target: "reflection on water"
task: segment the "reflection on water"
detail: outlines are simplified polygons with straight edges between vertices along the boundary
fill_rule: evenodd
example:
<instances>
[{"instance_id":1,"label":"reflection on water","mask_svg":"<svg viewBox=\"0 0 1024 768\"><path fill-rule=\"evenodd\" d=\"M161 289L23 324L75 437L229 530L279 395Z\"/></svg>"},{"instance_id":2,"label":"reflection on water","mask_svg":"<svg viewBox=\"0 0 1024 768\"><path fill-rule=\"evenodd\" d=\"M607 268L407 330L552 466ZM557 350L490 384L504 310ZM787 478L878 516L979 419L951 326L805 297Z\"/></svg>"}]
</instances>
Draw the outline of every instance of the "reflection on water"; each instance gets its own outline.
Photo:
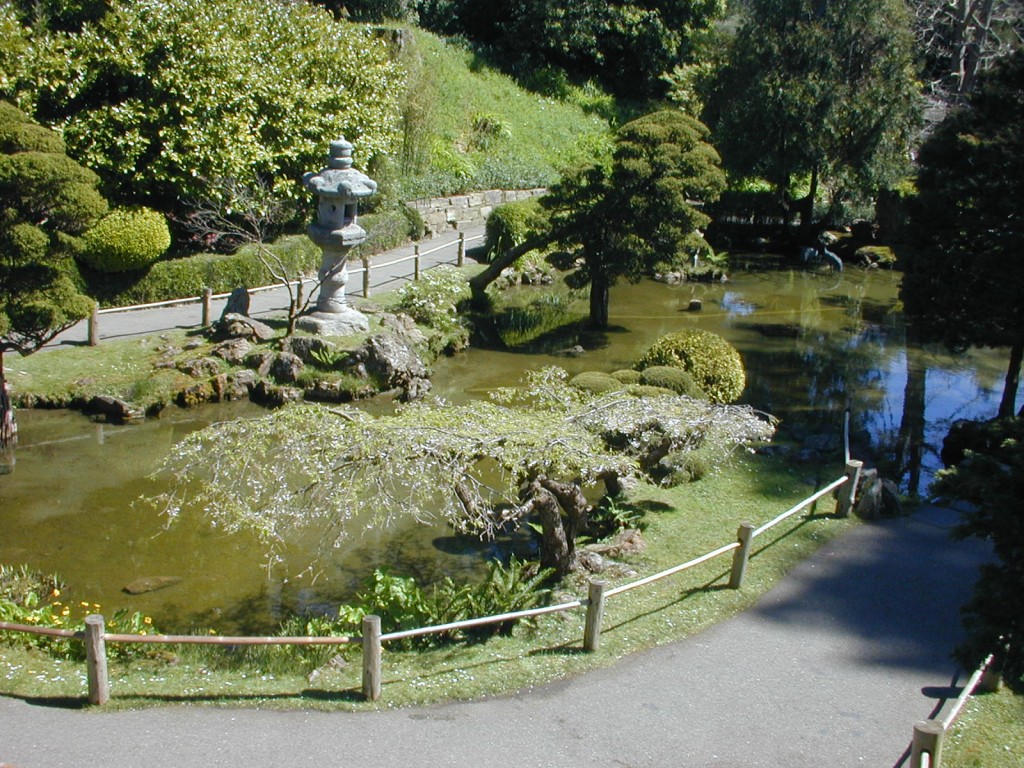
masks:
<instances>
[{"instance_id":1,"label":"reflection on water","mask_svg":"<svg viewBox=\"0 0 1024 768\"><path fill-rule=\"evenodd\" d=\"M781 418L780 441L799 448L811 446L839 468L843 459L840 435L843 411L850 406L854 415L855 455L907 469L904 481L925 483L938 464L937 449L952 419L994 415L998 404L1006 355L977 350L958 356L909 344L896 305L898 274L849 270L839 279L800 272L740 273L730 283L670 286L649 282L612 289L611 330L606 334L548 340L540 353L475 350L435 364L435 393L455 401L484 396L492 388L518 383L524 369L558 364L572 372L626 368L661 334L692 326L722 334L740 350L749 372L744 401ZM454 534L444 526L424 527L412 522L385 530L363 530L308 571L319 545L316 537L292 543L282 564L267 571L257 542L243 535L228 536L188 517L168 530L150 509L133 501L158 490L146 477L177 439L210 421L263 414L249 404L228 404L192 412L170 411L161 419L124 427L95 424L79 414L41 411L19 413L21 436L16 472L0 478L0 561L62 573L76 597L101 603L105 613L124 606L156 615L164 628L185 630L192 624L228 631L266 631L288 611L324 608L348 597L375 566L431 580L447 575L478 573L489 546ZM125 584L145 576L182 576L184 581L166 589L132 597L120 591ZM557 353L578 343L588 350L576 358ZM701 299L703 312L687 312L691 299Z\"/></svg>"}]
</instances>

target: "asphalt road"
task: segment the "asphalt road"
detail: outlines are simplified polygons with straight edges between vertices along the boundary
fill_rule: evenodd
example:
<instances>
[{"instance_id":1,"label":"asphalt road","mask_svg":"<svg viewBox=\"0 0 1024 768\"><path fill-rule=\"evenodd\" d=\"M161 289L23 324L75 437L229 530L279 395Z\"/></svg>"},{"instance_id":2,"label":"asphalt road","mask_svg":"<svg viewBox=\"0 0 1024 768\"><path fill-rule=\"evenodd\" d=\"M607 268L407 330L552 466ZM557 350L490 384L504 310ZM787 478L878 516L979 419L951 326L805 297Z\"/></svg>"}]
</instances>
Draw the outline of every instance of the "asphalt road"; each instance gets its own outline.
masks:
<instances>
[{"instance_id":1,"label":"asphalt road","mask_svg":"<svg viewBox=\"0 0 1024 768\"><path fill-rule=\"evenodd\" d=\"M958 608L969 592L987 550L976 542L952 542L947 534L954 517L949 511L928 507L912 517L858 526L799 565L752 609L687 640L619 660L614 666L552 685L485 700L371 713L284 712L176 706L112 713L62 708L47 702L0 696L0 759L20 768L102 765L106 768L205 766L513 766L579 768L599 766L781 768L865 766L883 768L904 764L914 721L938 715L966 678L948 656L961 635Z\"/></svg>"}]
</instances>

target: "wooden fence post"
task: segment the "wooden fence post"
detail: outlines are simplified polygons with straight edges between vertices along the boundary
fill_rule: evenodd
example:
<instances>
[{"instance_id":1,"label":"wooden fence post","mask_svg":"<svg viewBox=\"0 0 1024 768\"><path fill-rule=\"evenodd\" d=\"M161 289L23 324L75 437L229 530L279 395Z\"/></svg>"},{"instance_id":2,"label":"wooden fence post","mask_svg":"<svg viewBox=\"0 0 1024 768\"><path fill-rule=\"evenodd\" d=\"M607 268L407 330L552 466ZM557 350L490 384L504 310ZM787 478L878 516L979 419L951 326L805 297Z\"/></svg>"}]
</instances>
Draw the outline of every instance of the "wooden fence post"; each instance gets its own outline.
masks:
<instances>
[{"instance_id":1,"label":"wooden fence post","mask_svg":"<svg viewBox=\"0 0 1024 768\"><path fill-rule=\"evenodd\" d=\"M90 704L103 705L109 700L109 683L105 645L105 627L104 616L97 614L90 614L85 619L85 641L88 685L88 699Z\"/></svg>"},{"instance_id":2,"label":"wooden fence post","mask_svg":"<svg viewBox=\"0 0 1024 768\"><path fill-rule=\"evenodd\" d=\"M737 534L740 547L734 551L733 563L730 576L729 586L732 590L741 588L745 575L755 528L753 524L744 521L739 527Z\"/></svg>"},{"instance_id":3,"label":"wooden fence post","mask_svg":"<svg viewBox=\"0 0 1024 768\"><path fill-rule=\"evenodd\" d=\"M978 683L977 690L988 693L994 693L1000 690L1002 686L1002 674L995 668L995 662L988 665L984 671Z\"/></svg>"},{"instance_id":4,"label":"wooden fence post","mask_svg":"<svg viewBox=\"0 0 1024 768\"><path fill-rule=\"evenodd\" d=\"M381 695L381 629L380 616L368 615L363 617L362 626L363 673L362 680L362 692L365 699L369 701L377 701Z\"/></svg>"},{"instance_id":5,"label":"wooden fence post","mask_svg":"<svg viewBox=\"0 0 1024 768\"><path fill-rule=\"evenodd\" d=\"M414 246L414 281L418 282L420 278L421 263L420 258L420 248L418 242Z\"/></svg>"},{"instance_id":6,"label":"wooden fence post","mask_svg":"<svg viewBox=\"0 0 1024 768\"><path fill-rule=\"evenodd\" d=\"M931 719L915 723L911 748L910 768L939 768L941 761L942 744L945 730L941 721Z\"/></svg>"},{"instance_id":7,"label":"wooden fence post","mask_svg":"<svg viewBox=\"0 0 1024 768\"><path fill-rule=\"evenodd\" d=\"M212 308L212 297L213 293L211 288L207 287L203 288L202 305L202 313L201 326L205 328L211 324Z\"/></svg>"},{"instance_id":8,"label":"wooden fence post","mask_svg":"<svg viewBox=\"0 0 1024 768\"><path fill-rule=\"evenodd\" d=\"M98 304L94 303L88 323L88 345L94 347L99 345L99 323Z\"/></svg>"},{"instance_id":9,"label":"wooden fence post","mask_svg":"<svg viewBox=\"0 0 1024 768\"><path fill-rule=\"evenodd\" d=\"M464 267L465 255L465 233L460 231L459 238L457 260L457 267Z\"/></svg>"},{"instance_id":10,"label":"wooden fence post","mask_svg":"<svg viewBox=\"0 0 1024 768\"><path fill-rule=\"evenodd\" d=\"M844 488L841 486L838 492L836 511L836 515L840 517L847 517L855 504L857 487L864 462L857 460L850 460L846 462L846 475L849 479Z\"/></svg>"},{"instance_id":11,"label":"wooden fence post","mask_svg":"<svg viewBox=\"0 0 1024 768\"><path fill-rule=\"evenodd\" d=\"M363 273L363 284L362 288L363 298L369 298L370 292L370 261L368 256L362 257Z\"/></svg>"},{"instance_id":12,"label":"wooden fence post","mask_svg":"<svg viewBox=\"0 0 1024 768\"><path fill-rule=\"evenodd\" d=\"M585 624L584 639L583 645L586 651L593 652L599 650L600 636L604 610L604 595L605 581L590 580L588 591L588 601Z\"/></svg>"}]
</instances>

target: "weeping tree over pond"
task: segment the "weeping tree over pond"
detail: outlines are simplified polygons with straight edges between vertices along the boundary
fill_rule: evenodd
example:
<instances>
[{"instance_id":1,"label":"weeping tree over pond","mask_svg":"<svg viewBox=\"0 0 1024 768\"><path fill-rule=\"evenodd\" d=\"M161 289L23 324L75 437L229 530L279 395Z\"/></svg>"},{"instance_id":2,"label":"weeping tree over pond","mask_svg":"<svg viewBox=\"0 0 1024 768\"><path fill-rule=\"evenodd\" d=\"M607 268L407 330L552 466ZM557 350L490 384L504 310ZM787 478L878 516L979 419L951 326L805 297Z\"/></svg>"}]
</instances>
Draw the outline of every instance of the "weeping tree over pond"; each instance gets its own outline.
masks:
<instances>
[{"instance_id":1,"label":"weeping tree over pond","mask_svg":"<svg viewBox=\"0 0 1024 768\"><path fill-rule=\"evenodd\" d=\"M575 563L575 538L582 532L591 508L583 492L602 485L609 494L617 494L624 479L647 477L659 464L698 449L711 460L723 461L737 447L772 436L774 424L747 407L717 406L682 396L635 397L620 391L597 396L569 387L565 371L553 368L527 375L526 386L497 392L492 401L455 406L442 403L409 405L392 416L373 418L357 410L301 405L258 419L217 424L188 436L175 449L163 468L173 476L172 490L157 501L172 518L188 508L201 510L218 527L227 531L252 530L262 537L271 550L310 525L323 531L326 542L341 543L357 518L379 527L403 515L423 521L443 519L458 530L488 538L535 515L542 529L541 564L562 577Z\"/></svg>"}]
</instances>

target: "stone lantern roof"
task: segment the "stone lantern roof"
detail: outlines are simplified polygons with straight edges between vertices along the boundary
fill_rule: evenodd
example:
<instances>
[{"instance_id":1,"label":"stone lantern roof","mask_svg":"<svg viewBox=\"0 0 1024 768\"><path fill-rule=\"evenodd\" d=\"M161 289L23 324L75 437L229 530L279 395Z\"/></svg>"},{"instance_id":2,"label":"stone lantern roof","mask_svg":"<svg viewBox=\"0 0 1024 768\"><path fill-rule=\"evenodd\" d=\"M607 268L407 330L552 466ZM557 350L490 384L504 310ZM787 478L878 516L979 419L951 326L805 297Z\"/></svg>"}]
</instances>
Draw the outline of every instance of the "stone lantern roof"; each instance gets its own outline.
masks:
<instances>
[{"instance_id":1,"label":"stone lantern roof","mask_svg":"<svg viewBox=\"0 0 1024 768\"><path fill-rule=\"evenodd\" d=\"M303 182L307 189L323 198L328 198L353 201L373 195L377 190L377 183L360 171L352 168L353 162L352 156L353 144L342 138L330 142L330 153L327 167L316 173L310 172L303 175Z\"/></svg>"}]
</instances>

